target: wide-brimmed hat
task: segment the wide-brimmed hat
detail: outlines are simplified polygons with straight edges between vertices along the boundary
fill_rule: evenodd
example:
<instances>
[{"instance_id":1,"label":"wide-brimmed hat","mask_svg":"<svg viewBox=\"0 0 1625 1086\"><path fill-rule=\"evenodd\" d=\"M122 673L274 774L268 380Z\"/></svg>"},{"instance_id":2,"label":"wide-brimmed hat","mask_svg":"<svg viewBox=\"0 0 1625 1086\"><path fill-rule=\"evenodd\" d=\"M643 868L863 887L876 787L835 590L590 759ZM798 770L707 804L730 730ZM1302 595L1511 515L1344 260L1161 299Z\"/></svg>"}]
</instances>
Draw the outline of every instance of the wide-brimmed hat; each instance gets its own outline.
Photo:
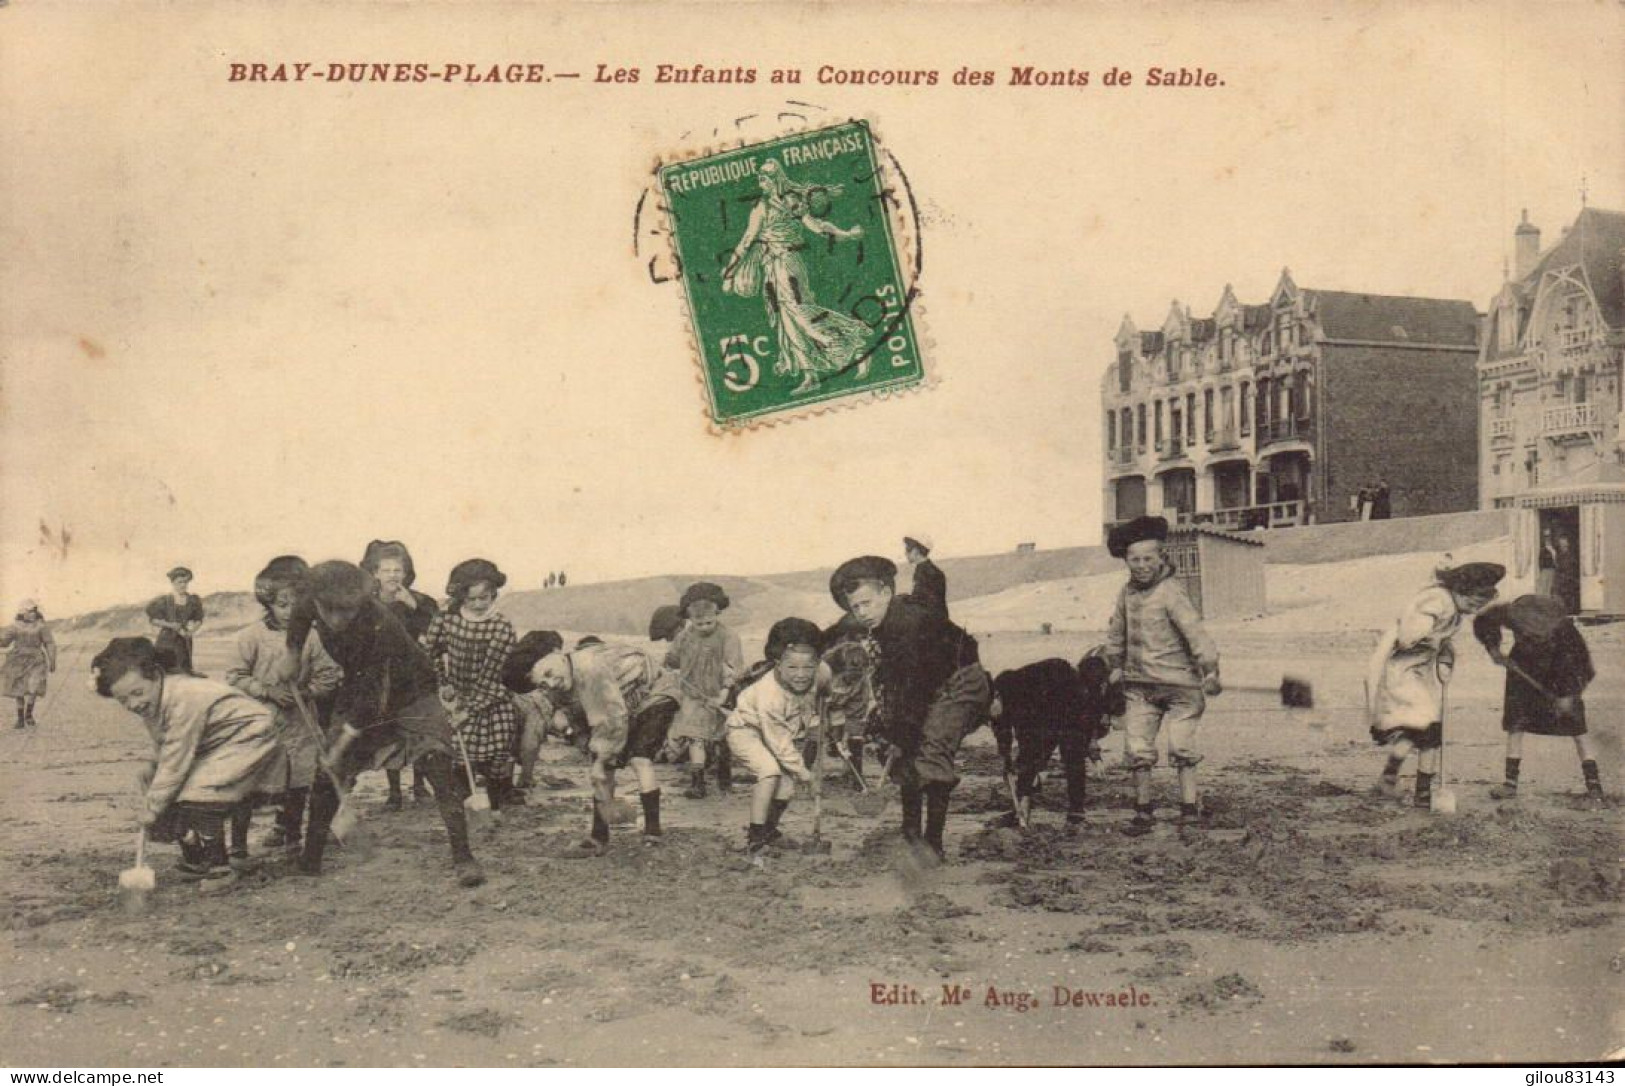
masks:
<instances>
[{"instance_id":1,"label":"wide-brimmed hat","mask_svg":"<svg viewBox=\"0 0 1625 1086\"><path fill-rule=\"evenodd\" d=\"M897 565L889 559L879 556L867 555L850 559L839 566L832 575L829 582L830 595L842 609L846 609L846 598L854 587L861 582L871 580L878 581L895 590Z\"/></svg>"},{"instance_id":2,"label":"wide-brimmed hat","mask_svg":"<svg viewBox=\"0 0 1625 1086\"><path fill-rule=\"evenodd\" d=\"M273 604L277 595L282 589L298 587L307 575L310 567L306 561L297 555L283 555L271 560L264 569L257 574L254 583L254 594L257 601L263 606L269 607Z\"/></svg>"},{"instance_id":3,"label":"wide-brimmed hat","mask_svg":"<svg viewBox=\"0 0 1625 1086\"><path fill-rule=\"evenodd\" d=\"M30 613L39 609L39 605L37 601L33 599L24 599L18 602L15 614L20 615L25 615Z\"/></svg>"},{"instance_id":4,"label":"wide-brimmed hat","mask_svg":"<svg viewBox=\"0 0 1625 1086\"><path fill-rule=\"evenodd\" d=\"M764 656L768 660L776 663L789 648L796 646L810 647L816 652L822 652L823 633L816 624L802 618L790 617L778 621L769 630L764 649Z\"/></svg>"},{"instance_id":5,"label":"wide-brimmed hat","mask_svg":"<svg viewBox=\"0 0 1625 1086\"><path fill-rule=\"evenodd\" d=\"M473 585L482 582L490 585L493 590L499 590L506 584L507 578L494 563L482 558L474 558L459 563L452 571L448 580L446 594L453 599L461 599Z\"/></svg>"},{"instance_id":6,"label":"wide-brimmed hat","mask_svg":"<svg viewBox=\"0 0 1625 1086\"><path fill-rule=\"evenodd\" d=\"M726 610L730 604L729 598L720 586L709 582L697 582L690 585L683 593L678 606L681 614L686 617L693 603L705 601L713 603L719 612Z\"/></svg>"},{"instance_id":7,"label":"wide-brimmed hat","mask_svg":"<svg viewBox=\"0 0 1625 1086\"><path fill-rule=\"evenodd\" d=\"M1148 540L1165 541L1169 533L1168 520L1159 516L1141 516L1124 523L1113 526L1108 533L1107 545L1110 555L1117 558L1124 558L1128 549L1136 543Z\"/></svg>"},{"instance_id":8,"label":"wide-brimmed hat","mask_svg":"<svg viewBox=\"0 0 1625 1086\"><path fill-rule=\"evenodd\" d=\"M1542 641L1550 639L1568 617L1566 607L1561 600L1548 595L1528 594L1519 597L1506 605L1507 620L1516 635Z\"/></svg>"},{"instance_id":9,"label":"wide-brimmed hat","mask_svg":"<svg viewBox=\"0 0 1625 1086\"><path fill-rule=\"evenodd\" d=\"M1458 566L1442 568L1435 572L1438 583L1449 590L1467 595L1479 595L1493 590L1506 575L1506 568L1501 564L1486 562L1472 562Z\"/></svg>"},{"instance_id":10,"label":"wide-brimmed hat","mask_svg":"<svg viewBox=\"0 0 1625 1086\"><path fill-rule=\"evenodd\" d=\"M661 641L672 640L681 629L684 621L680 606L667 604L659 607L652 613L649 623L648 636L651 641Z\"/></svg>"}]
</instances>

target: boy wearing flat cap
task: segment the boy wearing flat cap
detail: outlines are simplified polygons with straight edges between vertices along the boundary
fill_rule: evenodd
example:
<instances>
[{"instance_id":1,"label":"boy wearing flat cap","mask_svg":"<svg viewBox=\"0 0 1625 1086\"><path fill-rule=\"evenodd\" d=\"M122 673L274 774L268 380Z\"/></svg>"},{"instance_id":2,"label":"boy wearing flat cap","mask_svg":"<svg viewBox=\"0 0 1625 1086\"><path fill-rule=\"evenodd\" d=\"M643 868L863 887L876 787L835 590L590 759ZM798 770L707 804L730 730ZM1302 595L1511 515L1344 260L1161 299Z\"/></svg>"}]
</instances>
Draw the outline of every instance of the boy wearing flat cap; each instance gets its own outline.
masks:
<instances>
[{"instance_id":1,"label":"boy wearing flat cap","mask_svg":"<svg viewBox=\"0 0 1625 1086\"><path fill-rule=\"evenodd\" d=\"M1377 788L1380 795L1398 796L1398 774L1413 748L1418 754L1414 805L1423 809L1431 806L1431 783L1437 769L1442 741L1443 691L1453 673L1455 656L1453 638L1465 616L1476 614L1492 601L1506 569L1498 564L1480 562L1457 566L1442 566L1435 570L1435 583L1417 594L1394 626L1383 635L1370 659L1367 678L1368 710L1373 740L1389 748L1389 756Z\"/></svg>"},{"instance_id":2,"label":"boy wearing flat cap","mask_svg":"<svg viewBox=\"0 0 1625 1086\"><path fill-rule=\"evenodd\" d=\"M1518 794L1523 734L1573 737L1589 802L1600 806L1604 799L1595 754L1590 745L1582 693L1596 674L1585 641L1568 616L1563 602L1549 595L1523 595L1510 602L1493 604L1478 613L1472 629L1494 663L1507 669L1502 726L1507 735L1504 783L1491 789L1492 799L1515 800ZM1515 641L1509 653L1502 653L1502 629L1512 632Z\"/></svg>"},{"instance_id":3,"label":"boy wearing flat cap","mask_svg":"<svg viewBox=\"0 0 1625 1086\"><path fill-rule=\"evenodd\" d=\"M985 719L991 700L990 680L980 664L976 640L936 607L895 592L896 565L883 557L865 556L849 560L836 570L830 581L831 596L847 614L836 635L863 634L875 665L873 675L879 701L879 731L894 749L891 772L901 787L904 839L920 841L922 809L925 817L923 840L939 861L945 858L943 837L949 797L959 778L953 764L961 741Z\"/></svg>"},{"instance_id":4,"label":"boy wearing flat cap","mask_svg":"<svg viewBox=\"0 0 1625 1086\"><path fill-rule=\"evenodd\" d=\"M1109 553L1124 560L1131 576L1119 595L1108 629L1105 656L1111 668L1110 683L1124 685L1123 722L1135 786L1135 815L1123 832L1135 837L1154 829L1150 773L1158 759L1156 740L1161 729L1167 729L1170 758L1177 770L1180 793L1180 825L1200 825L1196 768L1202 757L1194 743L1207 698L1221 692L1218 649L1163 553L1169 525L1162 517L1141 517L1113 528L1108 537Z\"/></svg>"}]
</instances>

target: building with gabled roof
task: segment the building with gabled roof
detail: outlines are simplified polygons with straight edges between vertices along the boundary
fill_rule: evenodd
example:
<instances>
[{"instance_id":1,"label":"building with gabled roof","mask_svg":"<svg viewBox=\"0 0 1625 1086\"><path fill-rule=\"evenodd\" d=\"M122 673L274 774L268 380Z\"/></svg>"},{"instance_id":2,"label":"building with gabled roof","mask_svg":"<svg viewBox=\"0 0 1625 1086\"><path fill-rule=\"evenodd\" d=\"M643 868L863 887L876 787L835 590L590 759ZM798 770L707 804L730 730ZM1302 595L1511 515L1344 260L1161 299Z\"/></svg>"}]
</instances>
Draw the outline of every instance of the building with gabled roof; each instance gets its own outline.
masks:
<instances>
[{"instance_id":1,"label":"building with gabled roof","mask_svg":"<svg viewBox=\"0 0 1625 1086\"><path fill-rule=\"evenodd\" d=\"M1197 317L1175 300L1157 332L1144 332L1126 315L1115 338L1116 360L1103 379L1106 519L1108 524L1148 512L1164 514L1176 523L1246 529L1354 519L1362 515L1355 496L1383 485L1393 516L1467 511L1477 506L1475 378L1479 317L1471 301L1301 289L1284 269L1267 303L1243 304L1227 284L1210 316Z\"/></svg>"},{"instance_id":2,"label":"building with gabled roof","mask_svg":"<svg viewBox=\"0 0 1625 1086\"><path fill-rule=\"evenodd\" d=\"M1480 490L1482 507L1519 509L1517 561L1575 610L1625 614L1625 449L1621 439L1622 362L1625 358L1625 213L1585 206L1555 244L1542 251L1540 230L1524 214L1514 233L1514 268L1488 308L1478 366L1481 425Z\"/></svg>"}]
</instances>

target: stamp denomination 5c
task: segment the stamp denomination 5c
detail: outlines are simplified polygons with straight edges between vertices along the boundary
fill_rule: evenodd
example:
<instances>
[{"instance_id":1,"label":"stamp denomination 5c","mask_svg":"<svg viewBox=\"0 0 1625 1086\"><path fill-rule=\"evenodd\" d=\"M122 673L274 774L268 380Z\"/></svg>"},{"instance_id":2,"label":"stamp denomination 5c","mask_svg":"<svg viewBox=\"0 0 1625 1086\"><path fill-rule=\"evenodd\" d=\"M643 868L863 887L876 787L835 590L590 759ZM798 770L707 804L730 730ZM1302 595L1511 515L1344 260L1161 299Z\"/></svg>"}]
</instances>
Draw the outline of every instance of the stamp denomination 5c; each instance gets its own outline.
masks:
<instances>
[{"instance_id":1,"label":"stamp denomination 5c","mask_svg":"<svg viewBox=\"0 0 1625 1086\"><path fill-rule=\"evenodd\" d=\"M926 375L913 310L917 264L901 252L895 225L908 196L885 166L867 123L855 121L749 145L664 166L658 173L712 420L724 429L748 426L845 399L889 393L920 384Z\"/></svg>"}]
</instances>

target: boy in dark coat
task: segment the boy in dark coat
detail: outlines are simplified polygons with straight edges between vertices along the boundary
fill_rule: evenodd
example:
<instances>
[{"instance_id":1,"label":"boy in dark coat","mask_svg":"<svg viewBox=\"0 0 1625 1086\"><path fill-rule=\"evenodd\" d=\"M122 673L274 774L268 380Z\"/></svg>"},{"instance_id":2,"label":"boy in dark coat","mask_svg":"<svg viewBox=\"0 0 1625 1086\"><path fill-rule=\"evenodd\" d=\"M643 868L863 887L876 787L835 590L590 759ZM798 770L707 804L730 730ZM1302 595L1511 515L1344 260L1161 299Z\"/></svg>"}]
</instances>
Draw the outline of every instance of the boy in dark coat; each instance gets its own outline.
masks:
<instances>
[{"instance_id":1,"label":"boy in dark coat","mask_svg":"<svg viewBox=\"0 0 1625 1086\"><path fill-rule=\"evenodd\" d=\"M1573 737L1589 801L1598 804L1604 799L1595 756L1589 741L1582 692L1594 677L1594 668L1585 642L1567 615L1563 602L1549 595L1527 595L1483 609L1474 620L1473 631L1495 664L1507 668L1502 726L1507 735L1504 783L1491 789L1491 797L1500 800L1516 799L1518 793L1523 734ZM1512 632L1515 641L1510 653L1502 654L1501 645L1502 629Z\"/></svg>"},{"instance_id":2,"label":"boy in dark coat","mask_svg":"<svg viewBox=\"0 0 1625 1086\"><path fill-rule=\"evenodd\" d=\"M962 739L984 721L992 697L988 676L981 666L975 639L950 621L941 609L895 593L896 565L883 557L867 556L851 559L836 570L830 581L831 597L847 612L842 631L864 635L875 661L874 679L879 699L879 731L895 751L891 772L901 787L904 840L920 841L922 809L925 816L923 841L940 861L946 857L942 838L951 791L959 781L953 763Z\"/></svg>"},{"instance_id":3,"label":"boy in dark coat","mask_svg":"<svg viewBox=\"0 0 1625 1086\"><path fill-rule=\"evenodd\" d=\"M1111 669L1100 647L1084 656L1075 667L1063 659L1051 658L1003 672L993 682L992 726L1007 773L1014 772L1019 821L1026 821L1040 774L1058 747L1068 788L1068 826L1083 825L1085 818L1087 761L1099 759L1099 742L1109 727L1113 696L1120 702L1122 694L1107 683Z\"/></svg>"},{"instance_id":4,"label":"boy in dark coat","mask_svg":"<svg viewBox=\"0 0 1625 1086\"><path fill-rule=\"evenodd\" d=\"M484 874L471 852L465 812L453 774L451 724L440 701L435 666L402 624L374 594L371 576L349 562L329 561L312 568L307 581L309 595L302 600L289 624L288 643L296 658L313 629L343 672L334 711L341 726L324 759L333 776L348 783L362 770L422 765L447 831L458 882L466 888L484 883ZM329 827L341 800L328 772L316 775L311 794L309 820L299 871L309 875L320 875Z\"/></svg>"}]
</instances>

